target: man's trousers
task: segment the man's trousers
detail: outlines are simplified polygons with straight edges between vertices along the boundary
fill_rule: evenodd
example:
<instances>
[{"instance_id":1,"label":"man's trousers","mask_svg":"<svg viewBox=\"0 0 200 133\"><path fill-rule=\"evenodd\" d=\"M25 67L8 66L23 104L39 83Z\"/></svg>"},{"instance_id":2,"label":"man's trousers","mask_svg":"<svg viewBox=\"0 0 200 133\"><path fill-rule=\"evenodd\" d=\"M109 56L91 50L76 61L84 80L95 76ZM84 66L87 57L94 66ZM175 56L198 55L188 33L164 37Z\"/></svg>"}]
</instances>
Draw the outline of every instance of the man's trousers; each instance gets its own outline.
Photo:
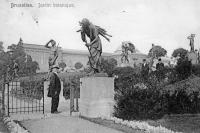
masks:
<instances>
[{"instance_id":1,"label":"man's trousers","mask_svg":"<svg viewBox=\"0 0 200 133\"><path fill-rule=\"evenodd\" d=\"M59 110L56 109L58 108L59 100L59 94L56 94L56 95L52 97L51 106L51 113L53 113Z\"/></svg>"}]
</instances>

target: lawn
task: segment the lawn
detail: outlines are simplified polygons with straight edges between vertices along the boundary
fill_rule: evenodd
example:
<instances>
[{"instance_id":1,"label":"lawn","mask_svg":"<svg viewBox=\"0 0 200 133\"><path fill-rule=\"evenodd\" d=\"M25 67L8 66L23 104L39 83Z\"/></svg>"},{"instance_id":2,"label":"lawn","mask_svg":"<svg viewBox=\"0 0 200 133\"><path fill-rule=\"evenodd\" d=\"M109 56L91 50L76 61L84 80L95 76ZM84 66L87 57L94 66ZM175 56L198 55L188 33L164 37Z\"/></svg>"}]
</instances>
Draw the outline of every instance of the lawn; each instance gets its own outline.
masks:
<instances>
[{"instance_id":1,"label":"lawn","mask_svg":"<svg viewBox=\"0 0 200 133\"><path fill-rule=\"evenodd\" d=\"M166 116L159 120L147 120L144 122L150 123L148 124L156 127L162 125L160 126L164 127L168 129L170 129L173 131L187 133L200 133L200 116L199 114L189 115L186 114L182 115L176 115ZM140 130L136 130L131 128L124 125L119 124L112 122L114 121L108 120L103 120L100 118L90 118L82 117L82 118L98 124L111 128L122 131L126 133L144 133L144 131Z\"/></svg>"},{"instance_id":2,"label":"lawn","mask_svg":"<svg viewBox=\"0 0 200 133\"><path fill-rule=\"evenodd\" d=\"M150 125L157 126L161 125L162 126L172 130L175 131L186 133L200 133L200 116L199 114L189 115L185 114L187 115L176 115L166 116L161 119L156 121L150 120L147 121Z\"/></svg>"}]
</instances>

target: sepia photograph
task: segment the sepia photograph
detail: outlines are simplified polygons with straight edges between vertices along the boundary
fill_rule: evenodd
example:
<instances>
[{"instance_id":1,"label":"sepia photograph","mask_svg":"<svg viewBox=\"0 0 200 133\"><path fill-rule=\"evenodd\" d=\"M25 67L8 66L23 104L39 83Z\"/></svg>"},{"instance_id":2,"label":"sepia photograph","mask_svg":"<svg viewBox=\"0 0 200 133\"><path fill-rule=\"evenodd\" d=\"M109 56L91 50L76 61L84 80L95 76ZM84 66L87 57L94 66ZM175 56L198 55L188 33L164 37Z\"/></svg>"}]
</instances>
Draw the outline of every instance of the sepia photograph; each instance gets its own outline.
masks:
<instances>
[{"instance_id":1,"label":"sepia photograph","mask_svg":"<svg viewBox=\"0 0 200 133\"><path fill-rule=\"evenodd\" d=\"M0 0L0 118L0 133L200 133L200 12L200 0L194 0L74 0Z\"/></svg>"}]
</instances>

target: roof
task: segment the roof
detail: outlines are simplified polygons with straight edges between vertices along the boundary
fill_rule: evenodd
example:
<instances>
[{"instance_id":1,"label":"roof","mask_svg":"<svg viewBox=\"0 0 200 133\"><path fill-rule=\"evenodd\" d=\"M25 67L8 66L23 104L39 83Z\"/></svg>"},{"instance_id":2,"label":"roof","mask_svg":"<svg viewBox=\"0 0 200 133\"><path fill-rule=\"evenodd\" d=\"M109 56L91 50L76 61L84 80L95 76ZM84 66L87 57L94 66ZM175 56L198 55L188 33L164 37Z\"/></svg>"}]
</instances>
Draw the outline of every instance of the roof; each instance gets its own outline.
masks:
<instances>
[{"instance_id":1,"label":"roof","mask_svg":"<svg viewBox=\"0 0 200 133\"><path fill-rule=\"evenodd\" d=\"M43 45L33 44L32 44L23 43L23 47L26 48L37 49L48 50L50 50Z\"/></svg>"},{"instance_id":2,"label":"roof","mask_svg":"<svg viewBox=\"0 0 200 133\"><path fill-rule=\"evenodd\" d=\"M89 54L88 50L83 50L69 49L62 49L62 53L65 54L76 54L89 55ZM43 46L45 45L32 44L28 44L24 43L23 46L25 49L34 49L45 50L49 51L49 49L45 47ZM102 56L109 56L113 54L113 53L104 52L103 51ZM61 50L61 47L60 48Z\"/></svg>"}]
</instances>

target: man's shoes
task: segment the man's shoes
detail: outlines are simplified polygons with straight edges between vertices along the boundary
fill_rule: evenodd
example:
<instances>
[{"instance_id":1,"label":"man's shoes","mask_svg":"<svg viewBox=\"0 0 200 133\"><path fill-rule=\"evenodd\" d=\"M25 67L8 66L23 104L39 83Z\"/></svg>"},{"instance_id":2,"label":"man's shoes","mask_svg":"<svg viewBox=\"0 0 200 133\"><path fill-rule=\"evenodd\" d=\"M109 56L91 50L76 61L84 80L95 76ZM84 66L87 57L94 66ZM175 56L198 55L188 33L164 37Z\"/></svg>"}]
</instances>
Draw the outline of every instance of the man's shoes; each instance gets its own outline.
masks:
<instances>
[{"instance_id":1,"label":"man's shoes","mask_svg":"<svg viewBox=\"0 0 200 133\"><path fill-rule=\"evenodd\" d=\"M57 111L55 111L50 113L55 114L61 113Z\"/></svg>"}]
</instances>

